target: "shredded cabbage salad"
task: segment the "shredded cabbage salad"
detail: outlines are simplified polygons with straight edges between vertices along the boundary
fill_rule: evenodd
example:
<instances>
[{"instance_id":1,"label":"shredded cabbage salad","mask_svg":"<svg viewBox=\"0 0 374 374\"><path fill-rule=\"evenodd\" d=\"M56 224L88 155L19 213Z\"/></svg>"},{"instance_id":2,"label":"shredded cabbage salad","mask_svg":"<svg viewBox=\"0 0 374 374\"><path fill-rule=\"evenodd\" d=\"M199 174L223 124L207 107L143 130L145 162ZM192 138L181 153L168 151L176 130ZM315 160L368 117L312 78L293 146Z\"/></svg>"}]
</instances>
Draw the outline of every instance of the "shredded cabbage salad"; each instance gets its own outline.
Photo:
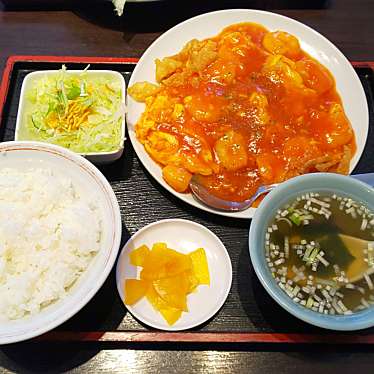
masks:
<instances>
[{"instance_id":1,"label":"shredded cabbage salad","mask_svg":"<svg viewBox=\"0 0 374 374\"><path fill-rule=\"evenodd\" d=\"M95 74L87 74L88 66L80 75L67 72L65 65L55 75L47 75L35 81L32 86L26 94L27 101L25 115L19 133L19 140L32 140L43 141L62 146L79 153L86 153L109 152L119 149L121 142L121 132L124 113L122 98L121 82L112 78Z\"/></svg>"}]
</instances>

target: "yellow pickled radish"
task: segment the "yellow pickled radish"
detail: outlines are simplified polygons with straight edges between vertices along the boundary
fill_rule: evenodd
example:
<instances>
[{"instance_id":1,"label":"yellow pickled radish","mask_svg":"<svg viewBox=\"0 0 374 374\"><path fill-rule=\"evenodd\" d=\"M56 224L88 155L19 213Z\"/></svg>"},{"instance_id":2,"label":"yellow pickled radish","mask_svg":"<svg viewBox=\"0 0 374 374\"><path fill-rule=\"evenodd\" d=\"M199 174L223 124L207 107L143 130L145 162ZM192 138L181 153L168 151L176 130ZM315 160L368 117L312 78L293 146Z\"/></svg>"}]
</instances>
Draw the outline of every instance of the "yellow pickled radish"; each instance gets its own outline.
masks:
<instances>
[{"instance_id":1,"label":"yellow pickled radish","mask_svg":"<svg viewBox=\"0 0 374 374\"><path fill-rule=\"evenodd\" d=\"M155 310L161 314L167 323L171 326L180 318L183 312L188 312L187 297L191 292L197 292L197 286L201 284L210 285L210 278L208 264L204 249L200 248L186 255L178 252L168 247L166 243L162 242L158 242L153 245L151 251L145 244L139 247L130 253L130 263L136 266L142 267L140 274L140 279L128 279L125 283L125 304L130 305L135 303L145 296Z\"/></svg>"},{"instance_id":2,"label":"yellow pickled radish","mask_svg":"<svg viewBox=\"0 0 374 374\"><path fill-rule=\"evenodd\" d=\"M195 276L198 278L200 284L210 285L210 277L208 264L205 251L203 248L200 248L190 253L189 254L190 259L191 258L193 266Z\"/></svg>"},{"instance_id":3,"label":"yellow pickled radish","mask_svg":"<svg viewBox=\"0 0 374 374\"><path fill-rule=\"evenodd\" d=\"M139 247L131 252L129 256L130 260L130 263L135 266L143 266L144 263L150 252L150 249L145 245L143 245Z\"/></svg>"},{"instance_id":4,"label":"yellow pickled radish","mask_svg":"<svg viewBox=\"0 0 374 374\"><path fill-rule=\"evenodd\" d=\"M125 292L125 304L130 305L132 305L139 301L141 298L145 296L148 288L150 284L148 281L135 279L127 279L124 286Z\"/></svg>"}]
</instances>

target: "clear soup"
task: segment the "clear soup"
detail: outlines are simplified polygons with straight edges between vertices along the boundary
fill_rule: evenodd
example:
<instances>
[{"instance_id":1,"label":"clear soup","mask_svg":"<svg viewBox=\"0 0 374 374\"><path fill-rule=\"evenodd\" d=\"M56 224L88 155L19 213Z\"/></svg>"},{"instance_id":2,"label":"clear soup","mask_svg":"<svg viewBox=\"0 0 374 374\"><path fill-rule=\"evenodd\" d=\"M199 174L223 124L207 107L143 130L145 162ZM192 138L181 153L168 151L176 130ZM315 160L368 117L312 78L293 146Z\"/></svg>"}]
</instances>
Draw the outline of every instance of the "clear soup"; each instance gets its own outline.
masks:
<instances>
[{"instance_id":1,"label":"clear soup","mask_svg":"<svg viewBox=\"0 0 374 374\"><path fill-rule=\"evenodd\" d=\"M349 197L329 192L312 192L299 195L277 210L276 214L267 227L265 237L265 248L266 260L273 277L279 286L293 301L307 308L320 313L332 315L346 315L363 310L374 304L374 212L365 205Z\"/></svg>"}]
</instances>

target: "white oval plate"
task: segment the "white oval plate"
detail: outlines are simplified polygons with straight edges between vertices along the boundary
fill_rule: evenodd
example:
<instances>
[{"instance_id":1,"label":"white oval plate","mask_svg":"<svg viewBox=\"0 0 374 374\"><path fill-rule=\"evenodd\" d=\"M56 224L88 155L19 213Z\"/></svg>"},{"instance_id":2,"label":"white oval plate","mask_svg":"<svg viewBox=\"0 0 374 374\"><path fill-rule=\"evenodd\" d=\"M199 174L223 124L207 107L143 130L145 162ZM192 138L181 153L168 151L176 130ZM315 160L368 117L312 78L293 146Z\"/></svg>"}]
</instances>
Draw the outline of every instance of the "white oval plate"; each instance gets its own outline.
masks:
<instances>
[{"instance_id":1,"label":"white oval plate","mask_svg":"<svg viewBox=\"0 0 374 374\"><path fill-rule=\"evenodd\" d=\"M91 195L96 201L100 210L102 222L101 248L88 267L68 292L66 296L45 308L40 313L17 320L0 322L0 345L22 341L42 334L60 325L78 312L87 304L100 288L106 279L112 268L116 259L120 244L122 228L119 206L115 195L107 180L95 166L81 156L66 149L52 144L37 142L18 141L20 142L5 142L0 144L0 169L9 167L24 170L32 168L43 168L52 169L55 175L67 177L72 180L80 194Z\"/></svg>"},{"instance_id":2,"label":"white oval plate","mask_svg":"<svg viewBox=\"0 0 374 374\"><path fill-rule=\"evenodd\" d=\"M144 227L131 237L122 250L117 264L116 275L117 288L122 300L124 300L124 293L123 286L126 278L139 278L141 268L131 265L129 261L129 252L144 244L151 248L155 242L165 242L171 248L185 254L193 251L198 248L203 247L206 253L210 275L210 286L204 285L199 285L196 292L187 296L187 304L190 312L182 313L181 317L173 326L169 326L160 314L151 305L145 298L131 306L125 305L131 314L145 324L158 329L172 331L190 329L203 323L215 315L224 303L230 290L232 281L232 267L230 259L225 247L219 238L208 229L200 224L191 221L180 219L167 219L158 221Z\"/></svg>"},{"instance_id":3,"label":"white oval plate","mask_svg":"<svg viewBox=\"0 0 374 374\"><path fill-rule=\"evenodd\" d=\"M271 31L278 30L286 31L294 35L299 39L302 49L329 69L335 78L337 89L342 99L345 111L355 132L357 145L357 151L351 162L351 172L358 162L364 149L368 132L368 108L365 94L359 79L352 66L342 53L328 40L323 36L309 27L299 22L284 16L259 10L236 9L213 12L201 15L188 20L174 27L162 35L148 48L139 61L130 79L129 86L136 82L143 81L155 82L155 67L154 60L178 53L187 42L194 38L203 39L217 35L226 26L241 22L254 22L264 26ZM134 126L144 110L144 104L135 102L131 97L127 96L128 111L127 116L127 124L130 139L139 158L150 174L167 190L182 200L196 207L215 214L239 218L252 218L256 208L251 208L241 212L232 213L215 210L207 207L194 199L192 195L179 193L172 189L162 178L162 171L158 164L148 155L143 146L136 138Z\"/></svg>"}]
</instances>

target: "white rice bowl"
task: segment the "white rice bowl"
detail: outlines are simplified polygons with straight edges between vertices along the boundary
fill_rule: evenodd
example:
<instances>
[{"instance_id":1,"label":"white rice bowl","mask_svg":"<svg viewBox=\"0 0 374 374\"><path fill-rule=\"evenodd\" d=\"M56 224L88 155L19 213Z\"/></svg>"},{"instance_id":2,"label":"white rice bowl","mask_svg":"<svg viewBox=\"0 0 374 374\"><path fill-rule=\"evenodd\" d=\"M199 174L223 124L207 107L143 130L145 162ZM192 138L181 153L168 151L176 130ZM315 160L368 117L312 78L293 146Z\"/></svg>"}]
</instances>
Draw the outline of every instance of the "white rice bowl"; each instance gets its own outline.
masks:
<instances>
[{"instance_id":1,"label":"white rice bowl","mask_svg":"<svg viewBox=\"0 0 374 374\"><path fill-rule=\"evenodd\" d=\"M0 326L0 344L16 342L37 336L56 327L78 312L95 294L104 282L112 268L118 252L121 236L121 219L118 203L113 191L104 176L89 162L80 156L58 146L35 142L8 142L0 144ZM4 264L4 250L13 261ZM37 184L35 191L31 187L33 183ZM59 190L65 190L65 195L60 194ZM23 203L14 203L23 199ZM29 242L29 251L25 248Z\"/></svg>"}]
</instances>

